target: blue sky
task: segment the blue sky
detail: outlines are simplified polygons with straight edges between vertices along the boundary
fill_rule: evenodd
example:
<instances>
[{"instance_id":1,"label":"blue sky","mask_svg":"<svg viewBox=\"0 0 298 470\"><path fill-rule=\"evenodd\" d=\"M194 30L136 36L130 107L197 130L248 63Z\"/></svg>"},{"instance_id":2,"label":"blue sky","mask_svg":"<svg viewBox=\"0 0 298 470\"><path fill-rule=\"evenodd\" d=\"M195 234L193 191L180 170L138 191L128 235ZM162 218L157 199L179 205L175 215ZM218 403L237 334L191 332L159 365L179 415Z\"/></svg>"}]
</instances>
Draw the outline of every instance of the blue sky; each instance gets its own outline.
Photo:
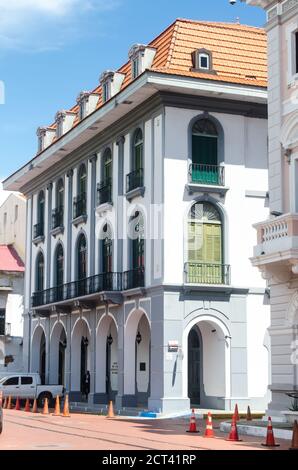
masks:
<instances>
[{"instance_id":1,"label":"blue sky","mask_svg":"<svg viewBox=\"0 0 298 470\"><path fill-rule=\"evenodd\" d=\"M129 48L134 43L148 43L174 20L178 17L216 21L235 21L238 16L242 24L261 26L265 23L264 13L258 8L250 7L240 3L234 6L229 5L229 0L152 0L148 1L134 0L0 0L0 78L5 84L5 104L0 105L0 181L33 157L36 152L36 130L38 126L50 124L58 110L71 108L80 91L94 88L98 83L98 78L103 70L117 68L126 61Z\"/></svg>"}]
</instances>

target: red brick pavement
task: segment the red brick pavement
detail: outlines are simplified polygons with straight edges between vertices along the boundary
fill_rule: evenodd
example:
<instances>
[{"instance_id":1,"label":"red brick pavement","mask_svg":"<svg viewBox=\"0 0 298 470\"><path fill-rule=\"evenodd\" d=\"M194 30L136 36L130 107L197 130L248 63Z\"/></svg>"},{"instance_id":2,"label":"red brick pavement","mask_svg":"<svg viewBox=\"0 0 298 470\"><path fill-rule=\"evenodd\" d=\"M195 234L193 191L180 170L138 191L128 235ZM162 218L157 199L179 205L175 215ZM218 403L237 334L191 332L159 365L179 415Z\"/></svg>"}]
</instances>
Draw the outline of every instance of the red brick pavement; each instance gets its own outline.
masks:
<instances>
[{"instance_id":1,"label":"red brick pavement","mask_svg":"<svg viewBox=\"0 0 298 470\"><path fill-rule=\"evenodd\" d=\"M192 435L185 432L188 425L187 420L183 419L161 420L133 420L121 418L110 420L102 416L74 414L70 418L36 415L14 410L4 410L4 430L0 438L0 449L15 450L146 450L266 450L261 444L265 438L243 436L243 442L232 443L225 440L226 436L219 431L219 423L214 422L216 439L206 439L201 435L205 424L202 420L197 422L201 433ZM288 449L290 442L279 440L281 444L280 450Z\"/></svg>"}]
</instances>

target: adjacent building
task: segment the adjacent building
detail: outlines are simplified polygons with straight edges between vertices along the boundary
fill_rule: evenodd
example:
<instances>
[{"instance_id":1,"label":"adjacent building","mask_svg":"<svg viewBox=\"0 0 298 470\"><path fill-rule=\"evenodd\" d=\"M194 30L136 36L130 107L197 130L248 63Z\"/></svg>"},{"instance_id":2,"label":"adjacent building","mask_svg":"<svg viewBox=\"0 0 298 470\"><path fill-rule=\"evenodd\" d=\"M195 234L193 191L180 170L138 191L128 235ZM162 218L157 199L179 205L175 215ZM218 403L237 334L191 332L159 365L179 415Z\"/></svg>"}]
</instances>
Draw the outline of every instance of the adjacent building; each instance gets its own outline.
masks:
<instances>
[{"instance_id":1,"label":"adjacent building","mask_svg":"<svg viewBox=\"0 0 298 470\"><path fill-rule=\"evenodd\" d=\"M270 389L272 393L272 400L269 405L269 413L278 416L282 411L286 411L293 406L293 397L298 397L298 244L298 171L298 12L298 0L279 1L265 0L247 0L248 4L257 5L266 9L267 17L269 76L269 174L270 218L255 225L258 235L257 245L254 250L253 265L259 267L270 288L271 306L271 322L269 330L271 341L271 370Z\"/></svg>"},{"instance_id":2,"label":"adjacent building","mask_svg":"<svg viewBox=\"0 0 298 470\"><path fill-rule=\"evenodd\" d=\"M23 370L23 326L24 322L23 318L24 308L24 266L26 211L26 203L24 197L18 194L10 194L0 207L0 375L4 375L11 372Z\"/></svg>"},{"instance_id":3,"label":"adjacent building","mask_svg":"<svg viewBox=\"0 0 298 470\"><path fill-rule=\"evenodd\" d=\"M203 407L230 409L236 405L264 409L268 399L268 364L270 355L268 298L265 282L249 260L254 234L252 224L267 217L267 88L266 35L263 29L233 24L177 20L148 45L136 44L130 49L127 62L119 70L102 72L99 85L91 92L81 92L73 109L58 112L52 125L38 129L38 152L31 161L5 181L5 189L22 191L27 199L27 223L24 354L28 370L40 373L45 382L64 383L73 401L82 401L83 383L87 369L91 375L89 404L103 404L115 398L117 406L138 406L168 413L187 410L191 403Z\"/></svg>"}]
</instances>

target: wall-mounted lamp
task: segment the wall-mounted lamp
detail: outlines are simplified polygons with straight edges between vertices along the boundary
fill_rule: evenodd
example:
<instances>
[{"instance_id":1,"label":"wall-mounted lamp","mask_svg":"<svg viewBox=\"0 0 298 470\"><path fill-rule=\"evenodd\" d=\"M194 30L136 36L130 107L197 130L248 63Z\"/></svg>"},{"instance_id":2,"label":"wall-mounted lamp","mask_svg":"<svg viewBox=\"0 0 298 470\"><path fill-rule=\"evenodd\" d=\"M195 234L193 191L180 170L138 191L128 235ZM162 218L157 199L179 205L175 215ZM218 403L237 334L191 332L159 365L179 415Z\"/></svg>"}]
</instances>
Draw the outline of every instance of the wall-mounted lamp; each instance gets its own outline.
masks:
<instances>
[{"instance_id":1,"label":"wall-mounted lamp","mask_svg":"<svg viewBox=\"0 0 298 470\"><path fill-rule=\"evenodd\" d=\"M82 340L85 347L88 347L89 343L89 341L87 337L82 337Z\"/></svg>"},{"instance_id":2,"label":"wall-mounted lamp","mask_svg":"<svg viewBox=\"0 0 298 470\"><path fill-rule=\"evenodd\" d=\"M138 345L140 344L142 340L142 336L140 332L138 330L138 332L136 336L136 341Z\"/></svg>"},{"instance_id":3,"label":"wall-mounted lamp","mask_svg":"<svg viewBox=\"0 0 298 470\"><path fill-rule=\"evenodd\" d=\"M111 346L113 342L113 338L111 334L107 337L107 343L110 347Z\"/></svg>"}]
</instances>

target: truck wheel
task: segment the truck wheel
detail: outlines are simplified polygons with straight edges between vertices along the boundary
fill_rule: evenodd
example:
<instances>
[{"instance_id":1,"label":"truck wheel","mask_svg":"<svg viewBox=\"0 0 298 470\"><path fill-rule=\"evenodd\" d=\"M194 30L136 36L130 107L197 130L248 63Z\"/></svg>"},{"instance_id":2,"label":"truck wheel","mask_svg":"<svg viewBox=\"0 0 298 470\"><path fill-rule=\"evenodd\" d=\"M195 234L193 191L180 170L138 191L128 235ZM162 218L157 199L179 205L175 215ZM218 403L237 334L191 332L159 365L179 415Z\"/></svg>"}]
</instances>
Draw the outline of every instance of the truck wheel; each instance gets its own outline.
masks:
<instances>
[{"instance_id":1,"label":"truck wheel","mask_svg":"<svg viewBox=\"0 0 298 470\"><path fill-rule=\"evenodd\" d=\"M38 401L38 405L41 409L44 405L44 403L46 398L48 399L48 403L49 407L52 407L53 403L53 398L51 393L47 392L44 392L40 394L37 400Z\"/></svg>"}]
</instances>

